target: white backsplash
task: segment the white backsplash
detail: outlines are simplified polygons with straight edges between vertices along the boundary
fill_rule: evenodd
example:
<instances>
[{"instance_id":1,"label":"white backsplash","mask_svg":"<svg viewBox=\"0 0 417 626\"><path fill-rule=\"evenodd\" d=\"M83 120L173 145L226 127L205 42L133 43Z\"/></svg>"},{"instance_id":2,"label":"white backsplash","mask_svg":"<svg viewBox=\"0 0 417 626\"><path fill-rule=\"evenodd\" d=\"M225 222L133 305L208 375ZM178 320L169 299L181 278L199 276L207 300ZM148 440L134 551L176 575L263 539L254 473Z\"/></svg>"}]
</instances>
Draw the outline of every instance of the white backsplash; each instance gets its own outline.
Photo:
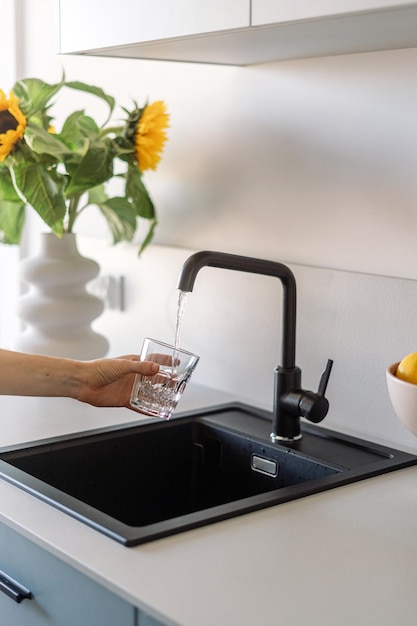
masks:
<instances>
[{"instance_id":1,"label":"white backsplash","mask_svg":"<svg viewBox=\"0 0 417 626\"><path fill-rule=\"evenodd\" d=\"M303 372L303 387L315 390L328 358L335 360L328 388L331 409L323 425L389 443L416 450L417 440L398 421L391 406L385 383L385 370L388 365L417 348L415 333L417 310L417 284L411 280L289 264L296 277L298 290L297 361ZM272 408L273 370L280 362L282 291L280 281L274 278L203 267L196 280L193 292L188 295L184 314L181 341L183 347L198 353L201 359L193 380L228 392L266 409ZM194 250L152 245L139 260L136 247L124 244L111 248L100 240L82 239L79 250L96 258L101 264L103 274L124 275L126 288L124 312L107 310L94 326L109 337L112 355L138 352L145 335L170 342L174 340L178 295L177 283L182 264ZM271 260L286 262L278 257Z\"/></svg>"}]
</instances>

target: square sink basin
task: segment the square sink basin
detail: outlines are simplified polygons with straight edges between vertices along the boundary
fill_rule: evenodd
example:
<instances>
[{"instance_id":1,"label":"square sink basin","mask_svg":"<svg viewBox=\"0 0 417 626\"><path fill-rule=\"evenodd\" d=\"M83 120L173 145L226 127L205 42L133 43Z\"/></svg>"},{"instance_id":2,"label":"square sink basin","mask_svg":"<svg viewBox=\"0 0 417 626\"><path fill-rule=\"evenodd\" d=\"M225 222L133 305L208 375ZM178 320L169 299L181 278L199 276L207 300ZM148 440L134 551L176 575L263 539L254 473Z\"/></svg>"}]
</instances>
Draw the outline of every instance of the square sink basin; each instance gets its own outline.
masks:
<instances>
[{"instance_id":1,"label":"square sink basin","mask_svg":"<svg viewBox=\"0 0 417 626\"><path fill-rule=\"evenodd\" d=\"M132 546L306 496L397 469L417 464L417 456L344 435L317 426L302 424L302 439L290 444L272 443L270 439L271 414L247 405L236 403L180 415L167 422L152 420L118 428L103 429L68 437L55 438L22 446L0 449L0 477L6 480L127 546Z\"/></svg>"}]
</instances>

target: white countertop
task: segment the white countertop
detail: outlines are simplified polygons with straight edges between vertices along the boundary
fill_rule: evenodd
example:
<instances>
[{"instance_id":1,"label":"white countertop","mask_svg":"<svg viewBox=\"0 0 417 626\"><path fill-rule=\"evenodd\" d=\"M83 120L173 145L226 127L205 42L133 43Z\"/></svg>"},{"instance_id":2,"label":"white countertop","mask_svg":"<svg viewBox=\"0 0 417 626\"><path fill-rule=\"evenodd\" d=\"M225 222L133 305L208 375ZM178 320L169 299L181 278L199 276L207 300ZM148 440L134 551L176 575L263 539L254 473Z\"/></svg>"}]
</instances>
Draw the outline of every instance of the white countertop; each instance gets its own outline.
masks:
<instances>
[{"instance_id":1,"label":"white countertop","mask_svg":"<svg viewBox=\"0 0 417 626\"><path fill-rule=\"evenodd\" d=\"M417 614L417 466L249 514L132 548L127 548L0 479L0 520L140 608L169 624L185 626L246 626L261 625L382 626L394 623L414 626ZM122 409L96 409L67 400L2 397L0 401L1 421L0 447L115 424L137 421L139 415ZM214 395L209 389L190 387L182 401L182 410L229 400L225 394Z\"/></svg>"}]
</instances>

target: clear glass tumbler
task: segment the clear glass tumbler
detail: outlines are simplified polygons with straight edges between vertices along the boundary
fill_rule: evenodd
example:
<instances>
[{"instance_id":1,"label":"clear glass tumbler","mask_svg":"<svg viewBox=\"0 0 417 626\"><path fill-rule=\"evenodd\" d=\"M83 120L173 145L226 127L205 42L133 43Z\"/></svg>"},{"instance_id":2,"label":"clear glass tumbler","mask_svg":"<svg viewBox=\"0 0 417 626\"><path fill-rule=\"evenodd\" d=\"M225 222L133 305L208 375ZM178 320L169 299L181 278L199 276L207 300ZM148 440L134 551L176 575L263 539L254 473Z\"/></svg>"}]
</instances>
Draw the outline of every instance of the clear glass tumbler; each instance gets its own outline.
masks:
<instances>
[{"instance_id":1,"label":"clear glass tumbler","mask_svg":"<svg viewBox=\"0 0 417 626\"><path fill-rule=\"evenodd\" d=\"M137 375L132 391L130 403L134 409L144 414L165 419L170 418L199 360L198 356L182 349L151 338L145 338L141 352L141 361L152 361L158 363L160 367L158 373L152 376Z\"/></svg>"}]
</instances>

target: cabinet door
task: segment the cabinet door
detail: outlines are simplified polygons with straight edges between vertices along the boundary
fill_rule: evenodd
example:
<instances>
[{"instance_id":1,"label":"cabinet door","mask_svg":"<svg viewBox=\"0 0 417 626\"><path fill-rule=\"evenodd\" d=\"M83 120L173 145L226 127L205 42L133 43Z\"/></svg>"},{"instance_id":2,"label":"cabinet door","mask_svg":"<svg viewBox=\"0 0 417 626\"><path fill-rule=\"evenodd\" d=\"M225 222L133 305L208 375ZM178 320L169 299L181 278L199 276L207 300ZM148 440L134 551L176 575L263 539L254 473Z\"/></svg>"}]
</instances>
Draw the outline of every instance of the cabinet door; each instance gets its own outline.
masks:
<instances>
[{"instance_id":1,"label":"cabinet door","mask_svg":"<svg viewBox=\"0 0 417 626\"><path fill-rule=\"evenodd\" d=\"M66 53L159 40L245 27L249 27L250 15L250 0L175 0L119 0L115 2L108 0L59 0L59 25L60 53Z\"/></svg>"},{"instance_id":2,"label":"cabinet door","mask_svg":"<svg viewBox=\"0 0 417 626\"><path fill-rule=\"evenodd\" d=\"M19 604L0 591L0 626L133 626L137 621L137 610L121 599L9 528L0 523L0 569L32 592L32 599L25 599Z\"/></svg>"},{"instance_id":3,"label":"cabinet door","mask_svg":"<svg viewBox=\"0 0 417 626\"><path fill-rule=\"evenodd\" d=\"M415 6L416 2L412 0L252 0L252 26L263 25L290 21L314 19L323 17L338 16L366 11L367 12L382 9L387 9L408 6Z\"/></svg>"}]
</instances>

